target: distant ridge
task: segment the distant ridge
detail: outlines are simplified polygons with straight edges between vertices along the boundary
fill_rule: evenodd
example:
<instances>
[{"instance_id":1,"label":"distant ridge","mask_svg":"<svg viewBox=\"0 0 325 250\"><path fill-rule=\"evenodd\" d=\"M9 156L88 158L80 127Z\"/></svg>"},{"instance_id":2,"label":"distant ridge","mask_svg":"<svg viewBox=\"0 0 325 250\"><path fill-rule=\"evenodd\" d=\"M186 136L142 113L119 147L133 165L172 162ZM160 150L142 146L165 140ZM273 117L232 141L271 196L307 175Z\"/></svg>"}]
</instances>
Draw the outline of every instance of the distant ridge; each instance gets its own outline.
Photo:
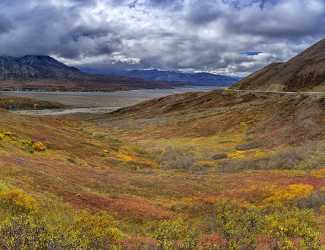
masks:
<instances>
[{"instance_id":1,"label":"distant ridge","mask_svg":"<svg viewBox=\"0 0 325 250\"><path fill-rule=\"evenodd\" d=\"M173 83L176 84L180 84L196 86L213 86L226 87L238 82L241 78L223 75L218 75L204 72L196 73L188 73L171 71L151 70L130 70L120 74L125 76L139 78L146 80L160 81Z\"/></svg>"},{"instance_id":2,"label":"distant ridge","mask_svg":"<svg viewBox=\"0 0 325 250\"><path fill-rule=\"evenodd\" d=\"M126 77L94 75L85 73L74 67L68 66L49 56L39 55L25 55L27 56L20 57L0 56L0 90L28 90L67 91L106 91L123 90L145 88L169 88L173 86L169 83L148 81Z\"/></svg>"},{"instance_id":3,"label":"distant ridge","mask_svg":"<svg viewBox=\"0 0 325 250\"><path fill-rule=\"evenodd\" d=\"M285 63L273 63L243 79L233 86L232 88L241 90L248 89L280 91L325 91L325 39L320 41Z\"/></svg>"}]
</instances>

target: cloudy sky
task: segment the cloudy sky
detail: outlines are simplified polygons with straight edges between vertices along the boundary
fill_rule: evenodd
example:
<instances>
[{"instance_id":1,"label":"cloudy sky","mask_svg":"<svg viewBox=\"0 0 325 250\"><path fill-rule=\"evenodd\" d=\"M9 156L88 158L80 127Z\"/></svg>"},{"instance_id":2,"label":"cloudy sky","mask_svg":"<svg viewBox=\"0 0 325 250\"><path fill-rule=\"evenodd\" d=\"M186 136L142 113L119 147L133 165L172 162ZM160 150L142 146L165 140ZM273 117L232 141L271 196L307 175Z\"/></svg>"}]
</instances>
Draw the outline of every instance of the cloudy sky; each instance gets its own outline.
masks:
<instances>
[{"instance_id":1,"label":"cloudy sky","mask_svg":"<svg viewBox=\"0 0 325 250\"><path fill-rule=\"evenodd\" d=\"M46 54L51 55L71 65L102 70L141 68L156 68L165 70L204 71L227 74L245 75L271 62L286 60L325 36L325 0L320 0L0 0L0 55L19 56L29 54Z\"/></svg>"}]
</instances>

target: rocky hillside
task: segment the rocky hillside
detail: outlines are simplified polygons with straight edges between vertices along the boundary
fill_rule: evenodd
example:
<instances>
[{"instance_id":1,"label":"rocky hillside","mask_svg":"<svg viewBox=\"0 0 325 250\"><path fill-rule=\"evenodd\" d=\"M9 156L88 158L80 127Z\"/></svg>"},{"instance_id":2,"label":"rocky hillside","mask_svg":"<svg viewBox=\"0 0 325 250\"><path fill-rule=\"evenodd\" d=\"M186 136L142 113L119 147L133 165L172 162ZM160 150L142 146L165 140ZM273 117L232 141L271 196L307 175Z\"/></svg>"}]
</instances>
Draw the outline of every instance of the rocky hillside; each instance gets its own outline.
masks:
<instances>
[{"instance_id":1,"label":"rocky hillside","mask_svg":"<svg viewBox=\"0 0 325 250\"><path fill-rule=\"evenodd\" d=\"M30 79L54 79L75 78L83 76L81 72L77 69L72 67L67 66L51 57L47 56L36 56L28 55L30 56L19 57L21 58L11 57L0 57L0 80L14 80L21 79L25 80Z\"/></svg>"},{"instance_id":2,"label":"rocky hillside","mask_svg":"<svg viewBox=\"0 0 325 250\"><path fill-rule=\"evenodd\" d=\"M233 88L244 90L245 89L272 90L281 91L325 91L325 39L323 39L297 56L285 63L274 63L250 75L236 84Z\"/></svg>"}]
</instances>

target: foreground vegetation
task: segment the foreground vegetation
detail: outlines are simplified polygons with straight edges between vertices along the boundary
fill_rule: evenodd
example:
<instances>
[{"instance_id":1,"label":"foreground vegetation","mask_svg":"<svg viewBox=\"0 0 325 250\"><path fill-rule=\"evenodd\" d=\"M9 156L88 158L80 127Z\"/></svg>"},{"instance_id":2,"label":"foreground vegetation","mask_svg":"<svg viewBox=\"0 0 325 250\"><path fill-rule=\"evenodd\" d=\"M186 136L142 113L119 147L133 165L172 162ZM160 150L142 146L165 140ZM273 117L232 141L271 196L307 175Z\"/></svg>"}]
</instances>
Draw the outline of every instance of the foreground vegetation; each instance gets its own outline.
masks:
<instances>
[{"instance_id":1,"label":"foreground vegetation","mask_svg":"<svg viewBox=\"0 0 325 250\"><path fill-rule=\"evenodd\" d=\"M322 100L294 97L294 103L286 97L267 98L214 92L206 94L188 94L164 98L109 115L56 118L46 117L22 117L1 110L0 136L0 249L321 249L325 243L325 139L322 126L324 116ZM276 104L281 113L275 113L268 102Z\"/></svg>"},{"instance_id":2,"label":"foreground vegetation","mask_svg":"<svg viewBox=\"0 0 325 250\"><path fill-rule=\"evenodd\" d=\"M1 236L0 245L3 249L133 249L259 249L263 248L272 249L321 249L320 234L313 209L299 208L290 204L279 203L281 196L276 197L277 202L268 202L261 206L239 203L234 200L222 199L208 205L200 221L190 222L179 216L177 217L155 222L148 226L149 231L145 236L151 238L134 238L123 231L124 226L107 213L82 210L77 212L61 202L45 201L38 202L32 197L20 190L1 183L0 198L0 209L1 215L0 232ZM301 198L298 192L311 187L291 186L286 196L290 197L297 196L297 203Z\"/></svg>"}]
</instances>

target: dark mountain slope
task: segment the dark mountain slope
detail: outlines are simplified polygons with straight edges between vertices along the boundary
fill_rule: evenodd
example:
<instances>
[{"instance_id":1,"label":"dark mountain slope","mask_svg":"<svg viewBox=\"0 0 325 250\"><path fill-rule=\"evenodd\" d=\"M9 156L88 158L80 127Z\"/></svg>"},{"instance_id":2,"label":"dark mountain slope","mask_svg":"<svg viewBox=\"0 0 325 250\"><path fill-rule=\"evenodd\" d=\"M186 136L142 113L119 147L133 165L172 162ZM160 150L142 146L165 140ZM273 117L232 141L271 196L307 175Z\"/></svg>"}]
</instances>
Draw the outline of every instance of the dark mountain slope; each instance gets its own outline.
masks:
<instances>
[{"instance_id":1,"label":"dark mountain slope","mask_svg":"<svg viewBox=\"0 0 325 250\"><path fill-rule=\"evenodd\" d=\"M48 56L25 56L20 58L10 57L0 57L0 80L13 80L48 79L53 79L74 78L83 76L81 72L77 68L69 67L62 63Z\"/></svg>"},{"instance_id":2,"label":"dark mountain slope","mask_svg":"<svg viewBox=\"0 0 325 250\"><path fill-rule=\"evenodd\" d=\"M285 63L272 64L253 74L242 80L232 88L239 89L277 90L290 91L321 91L325 90L325 38L300 54Z\"/></svg>"},{"instance_id":3,"label":"dark mountain slope","mask_svg":"<svg viewBox=\"0 0 325 250\"><path fill-rule=\"evenodd\" d=\"M35 77L37 73L35 69L29 65L25 65L19 62L17 58L4 56L0 58L0 79L2 80L17 79L17 78L22 79L31 78Z\"/></svg>"},{"instance_id":4,"label":"dark mountain slope","mask_svg":"<svg viewBox=\"0 0 325 250\"><path fill-rule=\"evenodd\" d=\"M82 73L77 68L71 67L68 66L58 61L51 57L47 56L35 56L30 55L17 59L19 60L17 61L23 65L29 66L36 70L38 74L37 73L37 77L44 78L71 78L82 77Z\"/></svg>"}]
</instances>

